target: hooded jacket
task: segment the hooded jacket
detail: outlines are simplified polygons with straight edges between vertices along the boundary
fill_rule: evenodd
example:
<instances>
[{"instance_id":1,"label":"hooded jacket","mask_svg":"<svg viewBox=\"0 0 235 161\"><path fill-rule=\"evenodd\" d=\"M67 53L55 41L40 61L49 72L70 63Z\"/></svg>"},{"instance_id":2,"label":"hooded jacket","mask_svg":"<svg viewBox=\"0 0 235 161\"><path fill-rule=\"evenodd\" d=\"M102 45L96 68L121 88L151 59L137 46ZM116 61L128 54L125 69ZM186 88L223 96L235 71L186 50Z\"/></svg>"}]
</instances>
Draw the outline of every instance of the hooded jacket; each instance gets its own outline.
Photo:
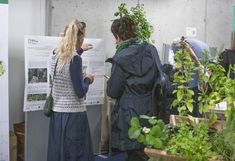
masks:
<instances>
[{"instance_id":1,"label":"hooded jacket","mask_svg":"<svg viewBox=\"0 0 235 161\"><path fill-rule=\"evenodd\" d=\"M225 71L226 76L227 75L229 71L229 66L232 65L232 66L235 65L235 50L227 49L225 51L221 53L219 58L221 59L220 64L224 67ZM230 73L230 77L231 79L235 79L235 73L231 72Z\"/></svg>"},{"instance_id":2,"label":"hooded jacket","mask_svg":"<svg viewBox=\"0 0 235 161\"><path fill-rule=\"evenodd\" d=\"M152 92L154 84L156 79L157 71L153 57L153 54L158 54L156 48L146 42L138 45L133 45L126 48L117 53L111 58L106 61L112 63L111 75L107 85L107 95L112 98L116 99L116 103L114 108L112 111L112 147L121 150L128 150L144 148L142 147L144 146L128 138L128 130L130 126L130 122L131 118L137 116L142 115L146 115L153 116L153 105Z\"/></svg>"}]
</instances>

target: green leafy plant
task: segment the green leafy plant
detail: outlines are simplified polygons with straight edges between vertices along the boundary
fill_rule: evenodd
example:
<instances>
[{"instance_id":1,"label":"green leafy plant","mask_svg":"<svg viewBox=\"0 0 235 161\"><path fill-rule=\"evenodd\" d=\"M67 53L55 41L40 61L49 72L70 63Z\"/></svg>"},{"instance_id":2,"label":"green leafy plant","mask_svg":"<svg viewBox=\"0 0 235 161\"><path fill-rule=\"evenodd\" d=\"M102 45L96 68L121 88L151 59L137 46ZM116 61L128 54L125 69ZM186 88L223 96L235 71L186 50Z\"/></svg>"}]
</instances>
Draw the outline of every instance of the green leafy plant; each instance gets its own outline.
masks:
<instances>
[{"instance_id":1,"label":"green leafy plant","mask_svg":"<svg viewBox=\"0 0 235 161\"><path fill-rule=\"evenodd\" d=\"M162 120L158 120L154 117L150 117L145 115L141 115L139 118L135 117L132 118L130 123L131 127L129 129L128 134L131 139L136 139L138 142L143 144L147 146L147 147L151 147L157 149L164 149L166 145L167 138L167 134L165 125L163 121ZM145 124L145 126L143 125L141 124Z\"/></svg>"},{"instance_id":2,"label":"green leafy plant","mask_svg":"<svg viewBox=\"0 0 235 161\"><path fill-rule=\"evenodd\" d=\"M216 152L219 156L218 157L219 159L225 161L230 161L235 159L232 157L233 149L227 145L227 143L225 141L225 137L224 132L220 132L222 133L215 133L214 135L210 136L210 141L212 146L212 150Z\"/></svg>"},{"instance_id":3,"label":"green leafy plant","mask_svg":"<svg viewBox=\"0 0 235 161\"><path fill-rule=\"evenodd\" d=\"M5 72L5 70L3 66L3 62L1 60L0 62L0 76L2 76Z\"/></svg>"},{"instance_id":4,"label":"green leafy plant","mask_svg":"<svg viewBox=\"0 0 235 161\"><path fill-rule=\"evenodd\" d=\"M223 86L223 90L220 92L224 94L223 98L224 98L227 104L226 117L226 126L225 130L221 133L215 134L213 137L212 135L211 141L213 145L213 150L217 152L220 156L221 155L224 161L228 161L235 160L235 80L230 78L230 72L235 72L235 66L230 66L228 75L227 75L226 79L224 78ZM217 80L218 81L217 83L221 81Z\"/></svg>"},{"instance_id":5,"label":"green leafy plant","mask_svg":"<svg viewBox=\"0 0 235 161\"><path fill-rule=\"evenodd\" d=\"M217 119L217 117L213 111L216 104L221 102L223 99L225 89L224 84L226 80L226 76L224 74L225 70L223 68L218 62L213 64L210 63L212 60L207 51L203 52L204 57L201 61L205 67L200 66L196 66L192 60L187 49L183 45L180 50L175 54L176 66L179 70L174 76L174 83L177 88L173 93L177 94L176 95L176 99L173 101L172 106L178 109L180 115L186 115L193 110L193 102L194 102L193 98L194 92L189 88L188 84L192 79L192 74L193 76L192 70L197 70L199 77L199 89L200 91L198 99L199 112L201 113L203 117L206 117L205 113L211 110L212 112L209 121L209 125L214 123ZM209 77L208 70L211 74ZM210 91L209 89L210 86Z\"/></svg>"},{"instance_id":6,"label":"green leafy plant","mask_svg":"<svg viewBox=\"0 0 235 161\"><path fill-rule=\"evenodd\" d=\"M192 80L192 76L193 74L191 72L192 69L196 69L194 64L192 61L188 51L186 48L182 47L181 49L177 51L174 58L175 58L176 62L176 66L178 69L178 73L177 71L174 75L174 79L173 81L176 88L177 89L172 92L177 96L175 100L173 101L172 106L178 109L180 115L187 115L188 111L191 112L193 111L193 103L194 101L192 97L193 97L194 93L191 89L189 89L188 83Z\"/></svg>"},{"instance_id":7,"label":"green leafy plant","mask_svg":"<svg viewBox=\"0 0 235 161\"><path fill-rule=\"evenodd\" d=\"M132 7L129 11L127 8L125 3L123 3L118 7L118 11L113 15L121 17L125 16L131 18L135 23L137 27L137 32L136 30L137 37L141 39L150 42L154 43L153 42L150 38L153 32L153 26L151 25L150 24L146 18L146 12L144 10L144 5L142 4L137 4L137 6L136 7Z\"/></svg>"},{"instance_id":8,"label":"green leafy plant","mask_svg":"<svg viewBox=\"0 0 235 161\"><path fill-rule=\"evenodd\" d=\"M208 128L206 124L202 123L198 123L195 127L191 129L188 125L184 124L180 124L179 126L179 130L176 134L176 135L171 138L168 145L169 148L168 151L171 154L184 157L187 161L207 161L217 155L215 154L217 153L213 153L211 149L211 145L209 142Z\"/></svg>"},{"instance_id":9,"label":"green leafy plant","mask_svg":"<svg viewBox=\"0 0 235 161\"><path fill-rule=\"evenodd\" d=\"M204 67L199 73L199 89L200 91L198 99L199 105L199 110L201 114L204 114L210 110L214 110L216 104L221 102L222 101L225 94L225 90L224 85L227 78L224 73L225 72L224 68L220 65L219 64L218 60L213 63L209 63L209 61L213 61L208 55L205 51L203 54L205 58L203 59L206 61L203 61ZM208 74L209 71L211 73L209 77ZM210 87L210 90L208 90L208 87Z\"/></svg>"},{"instance_id":10,"label":"green leafy plant","mask_svg":"<svg viewBox=\"0 0 235 161\"><path fill-rule=\"evenodd\" d=\"M231 158L233 160L235 160L235 80L229 77L230 73L228 73L227 77L227 81L225 83L225 99L227 104L226 117L226 128L224 132L225 140L226 145L230 148L228 149L232 149ZM232 67L231 65L229 72L234 72L235 72L235 65Z\"/></svg>"}]
</instances>

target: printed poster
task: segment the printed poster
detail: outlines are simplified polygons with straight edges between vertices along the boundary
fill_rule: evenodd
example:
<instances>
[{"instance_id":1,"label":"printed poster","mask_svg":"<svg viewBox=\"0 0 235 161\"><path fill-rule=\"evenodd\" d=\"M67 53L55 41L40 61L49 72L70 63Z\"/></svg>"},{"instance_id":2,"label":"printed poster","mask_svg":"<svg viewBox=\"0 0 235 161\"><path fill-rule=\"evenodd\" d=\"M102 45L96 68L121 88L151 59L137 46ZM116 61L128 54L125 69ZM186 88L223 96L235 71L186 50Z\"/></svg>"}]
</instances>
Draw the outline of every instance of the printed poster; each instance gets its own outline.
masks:
<instances>
[{"instance_id":1,"label":"printed poster","mask_svg":"<svg viewBox=\"0 0 235 161\"><path fill-rule=\"evenodd\" d=\"M25 73L26 79L25 86L24 111L31 111L42 110L48 93L49 93L49 73L47 68L48 64L48 60L49 56L53 50L59 46L60 37L36 36L25 36ZM89 90L86 96L85 105L92 105L103 104L104 98L104 76L103 78L104 72L104 43L102 39L85 39L83 43L88 43L93 45L93 49L87 51L82 54L83 66L83 72L90 72L95 74L95 79L92 85L90 85Z\"/></svg>"}]
</instances>

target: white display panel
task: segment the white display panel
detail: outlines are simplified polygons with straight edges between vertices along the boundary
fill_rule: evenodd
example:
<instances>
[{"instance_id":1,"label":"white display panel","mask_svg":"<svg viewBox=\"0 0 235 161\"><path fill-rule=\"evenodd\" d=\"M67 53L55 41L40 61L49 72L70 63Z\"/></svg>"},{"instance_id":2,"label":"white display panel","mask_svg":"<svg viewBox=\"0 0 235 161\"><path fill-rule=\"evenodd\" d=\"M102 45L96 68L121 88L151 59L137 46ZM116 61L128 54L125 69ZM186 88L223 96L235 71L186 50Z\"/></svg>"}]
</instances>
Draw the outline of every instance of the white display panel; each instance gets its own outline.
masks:
<instances>
[{"instance_id":1,"label":"white display panel","mask_svg":"<svg viewBox=\"0 0 235 161\"><path fill-rule=\"evenodd\" d=\"M24 111L31 111L42 110L47 95L49 90L48 88L49 78L49 73L47 68L48 58L52 51L59 46L60 37L36 36L25 36L25 77L26 75L25 82ZM104 43L102 39L85 39L83 43L88 43L93 45L93 49L87 51L82 54L83 66L86 72L90 72L95 74L95 80L89 88L86 98L85 105L90 105L103 104L104 96L104 76L103 78L104 72Z\"/></svg>"},{"instance_id":2,"label":"white display panel","mask_svg":"<svg viewBox=\"0 0 235 161\"><path fill-rule=\"evenodd\" d=\"M1 109L0 116L0 161L9 161L9 103L8 82L8 5L6 4L0 4L0 28L1 26L0 33L0 111Z\"/></svg>"}]
</instances>

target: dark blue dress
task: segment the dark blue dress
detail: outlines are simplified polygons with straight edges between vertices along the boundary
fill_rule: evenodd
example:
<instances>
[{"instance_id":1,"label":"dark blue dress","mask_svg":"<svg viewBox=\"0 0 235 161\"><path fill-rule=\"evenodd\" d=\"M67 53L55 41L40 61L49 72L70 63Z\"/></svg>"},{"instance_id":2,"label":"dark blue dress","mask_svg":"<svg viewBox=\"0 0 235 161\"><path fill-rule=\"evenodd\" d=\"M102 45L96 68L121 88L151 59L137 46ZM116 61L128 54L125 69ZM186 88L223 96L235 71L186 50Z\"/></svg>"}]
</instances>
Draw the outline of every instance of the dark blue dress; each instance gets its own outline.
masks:
<instances>
[{"instance_id":1,"label":"dark blue dress","mask_svg":"<svg viewBox=\"0 0 235 161\"><path fill-rule=\"evenodd\" d=\"M89 126L88 120L86 112L53 112L53 113L50 119L48 150L47 161L94 161L94 157L93 152ZM73 59L70 63L70 69L71 78L75 92L76 92L77 96L81 98L84 97L88 90L90 82L88 78L83 78L82 67L82 60L80 56L82 52L81 50Z\"/></svg>"}]
</instances>

